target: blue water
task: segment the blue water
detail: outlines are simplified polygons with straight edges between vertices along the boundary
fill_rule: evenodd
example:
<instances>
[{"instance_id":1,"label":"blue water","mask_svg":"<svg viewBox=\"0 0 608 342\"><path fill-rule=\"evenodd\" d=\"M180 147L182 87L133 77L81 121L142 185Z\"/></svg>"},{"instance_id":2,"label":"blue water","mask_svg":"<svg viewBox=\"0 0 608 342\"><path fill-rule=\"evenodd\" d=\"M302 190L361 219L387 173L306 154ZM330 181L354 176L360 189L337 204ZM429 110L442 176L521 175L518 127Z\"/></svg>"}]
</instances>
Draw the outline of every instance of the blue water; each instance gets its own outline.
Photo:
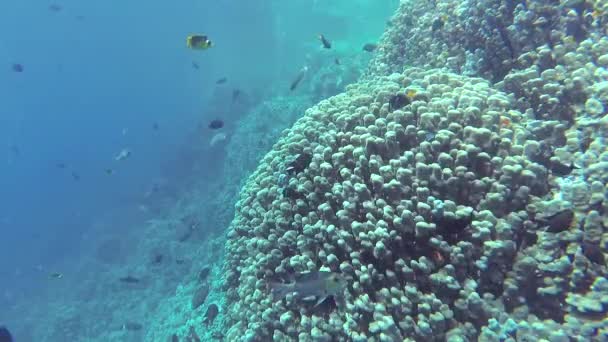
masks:
<instances>
[{"instance_id":1,"label":"blue water","mask_svg":"<svg viewBox=\"0 0 608 342\"><path fill-rule=\"evenodd\" d=\"M214 133L207 128L208 121L221 116L226 122L224 131L229 137L256 105L280 96L296 96L288 90L291 80L304 65L321 67L336 58L357 59L357 72L362 72L368 57L360 57L362 44L377 40L397 2L337 1L332 6L323 1L130 1L44 1L4 0L0 5L0 248L0 325L12 326L17 341L56 341L59 335L53 332L54 308L47 303L64 297L70 300L92 300L79 297L93 283L116 282L115 278L106 278L108 265L84 263L94 257L96 248L109 236L123 238L127 257L121 267L129 267L128 253L155 236L135 234L146 221L167 217L179 196L203 178L210 184L223 182L222 164L229 151L210 148L208 142ZM100 327L86 321L71 331L76 340L104 340L109 327ZM186 49L185 37L192 33L206 33L216 45L205 52ZM313 101L332 94L315 94L305 79L296 93ZM323 51L316 36L322 32L334 42L333 51ZM102 302L120 291L110 287L107 293L96 293L94 300ZM132 152L129 159L116 161L115 156L125 148ZM234 104L231 98L234 89L242 90L243 98ZM12 64L22 64L24 72L14 72ZM109 316L108 312L95 312L97 319ZM216 80L225 76L227 84L216 85ZM47 310L49 316L42 322L39 313ZM53 272L62 273L62 280L50 277ZM171 280L169 293L180 284ZM48 8L52 3L62 7L55 11ZM150 191L161 186L161 195ZM257 131L260 137L269 132ZM195 250L195 244L184 247Z\"/></svg>"}]
</instances>

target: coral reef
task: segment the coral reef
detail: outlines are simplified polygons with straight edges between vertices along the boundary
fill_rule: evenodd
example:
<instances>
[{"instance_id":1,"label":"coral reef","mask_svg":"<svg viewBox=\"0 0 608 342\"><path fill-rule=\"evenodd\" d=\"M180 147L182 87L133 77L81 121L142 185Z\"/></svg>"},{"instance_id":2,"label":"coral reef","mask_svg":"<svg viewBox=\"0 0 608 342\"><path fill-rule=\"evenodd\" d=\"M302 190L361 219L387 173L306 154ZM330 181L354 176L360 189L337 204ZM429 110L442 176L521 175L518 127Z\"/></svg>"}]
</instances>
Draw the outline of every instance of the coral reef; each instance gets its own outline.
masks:
<instances>
[{"instance_id":1,"label":"coral reef","mask_svg":"<svg viewBox=\"0 0 608 342\"><path fill-rule=\"evenodd\" d=\"M228 340L373 341L416 340L441 341L542 339L560 341L575 335L584 340L608 338L606 316L606 200L608 196L608 151L604 142L608 122L606 13L603 2L579 1L509 1L475 0L467 1L401 1L364 78L339 95L320 102L279 139L243 187L228 234L223 286L228 306L222 328ZM351 278L343 299L316 307L288 296L285 301L272 299L267 283L294 273L319 270L337 271ZM285 172L303 155L312 157L294 172Z\"/></svg>"}]
</instances>

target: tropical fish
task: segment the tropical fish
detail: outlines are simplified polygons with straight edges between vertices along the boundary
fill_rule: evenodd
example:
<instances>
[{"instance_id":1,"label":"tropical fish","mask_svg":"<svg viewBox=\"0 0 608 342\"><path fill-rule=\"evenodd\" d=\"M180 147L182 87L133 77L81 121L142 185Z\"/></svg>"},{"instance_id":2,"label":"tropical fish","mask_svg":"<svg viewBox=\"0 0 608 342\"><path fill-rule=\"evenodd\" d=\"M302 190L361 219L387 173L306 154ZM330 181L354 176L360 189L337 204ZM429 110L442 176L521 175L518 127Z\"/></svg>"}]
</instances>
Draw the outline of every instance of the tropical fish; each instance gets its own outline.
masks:
<instances>
[{"instance_id":1,"label":"tropical fish","mask_svg":"<svg viewBox=\"0 0 608 342\"><path fill-rule=\"evenodd\" d=\"M433 21L432 26L432 32L434 32L443 28L447 19L447 15L443 15L438 17Z\"/></svg>"},{"instance_id":2,"label":"tropical fish","mask_svg":"<svg viewBox=\"0 0 608 342\"><path fill-rule=\"evenodd\" d=\"M240 96L242 92L240 89L234 89L232 93L232 102L235 102Z\"/></svg>"},{"instance_id":3,"label":"tropical fish","mask_svg":"<svg viewBox=\"0 0 608 342\"><path fill-rule=\"evenodd\" d=\"M546 232L558 233L569 229L572 225L575 218L575 214L573 210L569 209L564 209L552 215L547 216L543 217L535 217L535 221L539 222L544 227Z\"/></svg>"},{"instance_id":4,"label":"tropical fish","mask_svg":"<svg viewBox=\"0 0 608 342\"><path fill-rule=\"evenodd\" d=\"M342 274L325 271L312 271L314 272L301 273L296 275L294 280L290 283L271 283L270 286L274 300L279 300L287 296L288 294L295 293L296 298L301 299L307 299L313 297L317 299L315 306L321 304L328 297L342 296L347 284L347 280Z\"/></svg>"},{"instance_id":5,"label":"tropical fish","mask_svg":"<svg viewBox=\"0 0 608 342\"><path fill-rule=\"evenodd\" d=\"M129 276L119 278L120 281L126 283L132 284L136 284L140 282L140 279L129 275Z\"/></svg>"},{"instance_id":6,"label":"tropical fish","mask_svg":"<svg viewBox=\"0 0 608 342\"><path fill-rule=\"evenodd\" d=\"M219 119L213 119L208 125L209 128L212 129L219 129L223 127L224 125L224 124L223 120Z\"/></svg>"},{"instance_id":7,"label":"tropical fish","mask_svg":"<svg viewBox=\"0 0 608 342\"><path fill-rule=\"evenodd\" d=\"M24 66L22 64L18 63L13 63L11 68L13 72L20 73L24 71Z\"/></svg>"},{"instance_id":8,"label":"tropical fish","mask_svg":"<svg viewBox=\"0 0 608 342\"><path fill-rule=\"evenodd\" d=\"M49 277L53 279L59 279L63 278L63 274L56 272L52 272L54 273L49 274Z\"/></svg>"},{"instance_id":9,"label":"tropical fish","mask_svg":"<svg viewBox=\"0 0 608 342\"><path fill-rule=\"evenodd\" d=\"M131 152L129 149L125 148L126 149L121 150L117 156L115 158L116 161L121 161L126 159L131 156Z\"/></svg>"},{"instance_id":10,"label":"tropical fish","mask_svg":"<svg viewBox=\"0 0 608 342\"><path fill-rule=\"evenodd\" d=\"M136 322L132 322L131 321L127 322L121 326L122 330L137 331L141 330L143 328L142 324Z\"/></svg>"},{"instance_id":11,"label":"tropical fish","mask_svg":"<svg viewBox=\"0 0 608 342\"><path fill-rule=\"evenodd\" d=\"M210 39L205 35L192 34L194 35L189 35L186 40L186 44L188 48L196 50L204 50L209 48L213 46L213 45Z\"/></svg>"},{"instance_id":12,"label":"tropical fish","mask_svg":"<svg viewBox=\"0 0 608 342\"><path fill-rule=\"evenodd\" d=\"M49 11L55 12L59 12L64 8L61 5L57 4L52 4L48 6Z\"/></svg>"},{"instance_id":13,"label":"tropical fish","mask_svg":"<svg viewBox=\"0 0 608 342\"><path fill-rule=\"evenodd\" d=\"M332 46L330 41L322 34L319 35L319 39L322 43L322 46L327 49L330 49L331 47Z\"/></svg>"},{"instance_id":14,"label":"tropical fish","mask_svg":"<svg viewBox=\"0 0 608 342\"><path fill-rule=\"evenodd\" d=\"M10 332L6 327L2 326L0 326L0 342L13 342L13 340L12 336Z\"/></svg>"},{"instance_id":15,"label":"tropical fish","mask_svg":"<svg viewBox=\"0 0 608 342\"><path fill-rule=\"evenodd\" d=\"M364 51L371 52L375 51L377 48L377 44L373 43L366 43L362 48Z\"/></svg>"},{"instance_id":16,"label":"tropical fish","mask_svg":"<svg viewBox=\"0 0 608 342\"><path fill-rule=\"evenodd\" d=\"M297 76L292 82L290 86L290 90L292 91L296 89L298 85L304 77L308 70L308 66L304 66L300 71Z\"/></svg>"},{"instance_id":17,"label":"tropical fish","mask_svg":"<svg viewBox=\"0 0 608 342\"><path fill-rule=\"evenodd\" d=\"M411 103L410 97L405 94L400 93L394 95L390 97L389 102L389 110L394 110L399 109Z\"/></svg>"}]
</instances>

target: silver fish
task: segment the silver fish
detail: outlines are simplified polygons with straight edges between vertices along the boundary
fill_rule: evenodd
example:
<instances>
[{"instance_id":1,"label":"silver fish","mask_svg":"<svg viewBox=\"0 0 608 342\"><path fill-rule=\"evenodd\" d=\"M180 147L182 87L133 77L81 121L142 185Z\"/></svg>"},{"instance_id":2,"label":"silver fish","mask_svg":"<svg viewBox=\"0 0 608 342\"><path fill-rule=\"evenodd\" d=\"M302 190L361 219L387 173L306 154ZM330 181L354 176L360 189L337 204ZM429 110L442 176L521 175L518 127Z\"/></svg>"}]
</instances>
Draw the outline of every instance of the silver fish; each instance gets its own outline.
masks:
<instances>
[{"instance_id":1,"label":"silver fish","mask_svg":"<svg viewBox=\"0 0 608 342\"><path fill-rule=\"evenodd\" d=\"M317 298L315 306L319 305L328 297L342 296L347 285L347 279L342 274L325 271L314 271L310 272L297 274L292 282L288 283L271 283L270 286L272 295L274 300L279 300L285 297L289 294L294 293L296 298L300 299Z\"/></svg>"}]
</instances>

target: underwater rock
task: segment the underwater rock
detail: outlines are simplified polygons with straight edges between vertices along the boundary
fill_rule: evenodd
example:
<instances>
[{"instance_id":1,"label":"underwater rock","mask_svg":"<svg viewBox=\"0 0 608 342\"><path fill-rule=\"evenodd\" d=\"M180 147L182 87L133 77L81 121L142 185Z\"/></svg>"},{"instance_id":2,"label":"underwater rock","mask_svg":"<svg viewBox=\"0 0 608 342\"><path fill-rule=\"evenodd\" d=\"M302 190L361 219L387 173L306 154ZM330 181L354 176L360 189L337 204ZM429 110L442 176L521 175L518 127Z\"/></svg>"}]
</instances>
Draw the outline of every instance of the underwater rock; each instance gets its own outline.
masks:
<instances>
[{"instance_id":1,"label":"underwater rock","mask_svg":"<svg viewBox=\"0 0 608 342\"><path fill-rule=\"evenodd\" d=\"M196 309L202 305L205 301L210 291L210 288L208 284L204 284L197 289L194 294L191 302L193 311L195 309Z\"/></svg>"}]
</instances>

